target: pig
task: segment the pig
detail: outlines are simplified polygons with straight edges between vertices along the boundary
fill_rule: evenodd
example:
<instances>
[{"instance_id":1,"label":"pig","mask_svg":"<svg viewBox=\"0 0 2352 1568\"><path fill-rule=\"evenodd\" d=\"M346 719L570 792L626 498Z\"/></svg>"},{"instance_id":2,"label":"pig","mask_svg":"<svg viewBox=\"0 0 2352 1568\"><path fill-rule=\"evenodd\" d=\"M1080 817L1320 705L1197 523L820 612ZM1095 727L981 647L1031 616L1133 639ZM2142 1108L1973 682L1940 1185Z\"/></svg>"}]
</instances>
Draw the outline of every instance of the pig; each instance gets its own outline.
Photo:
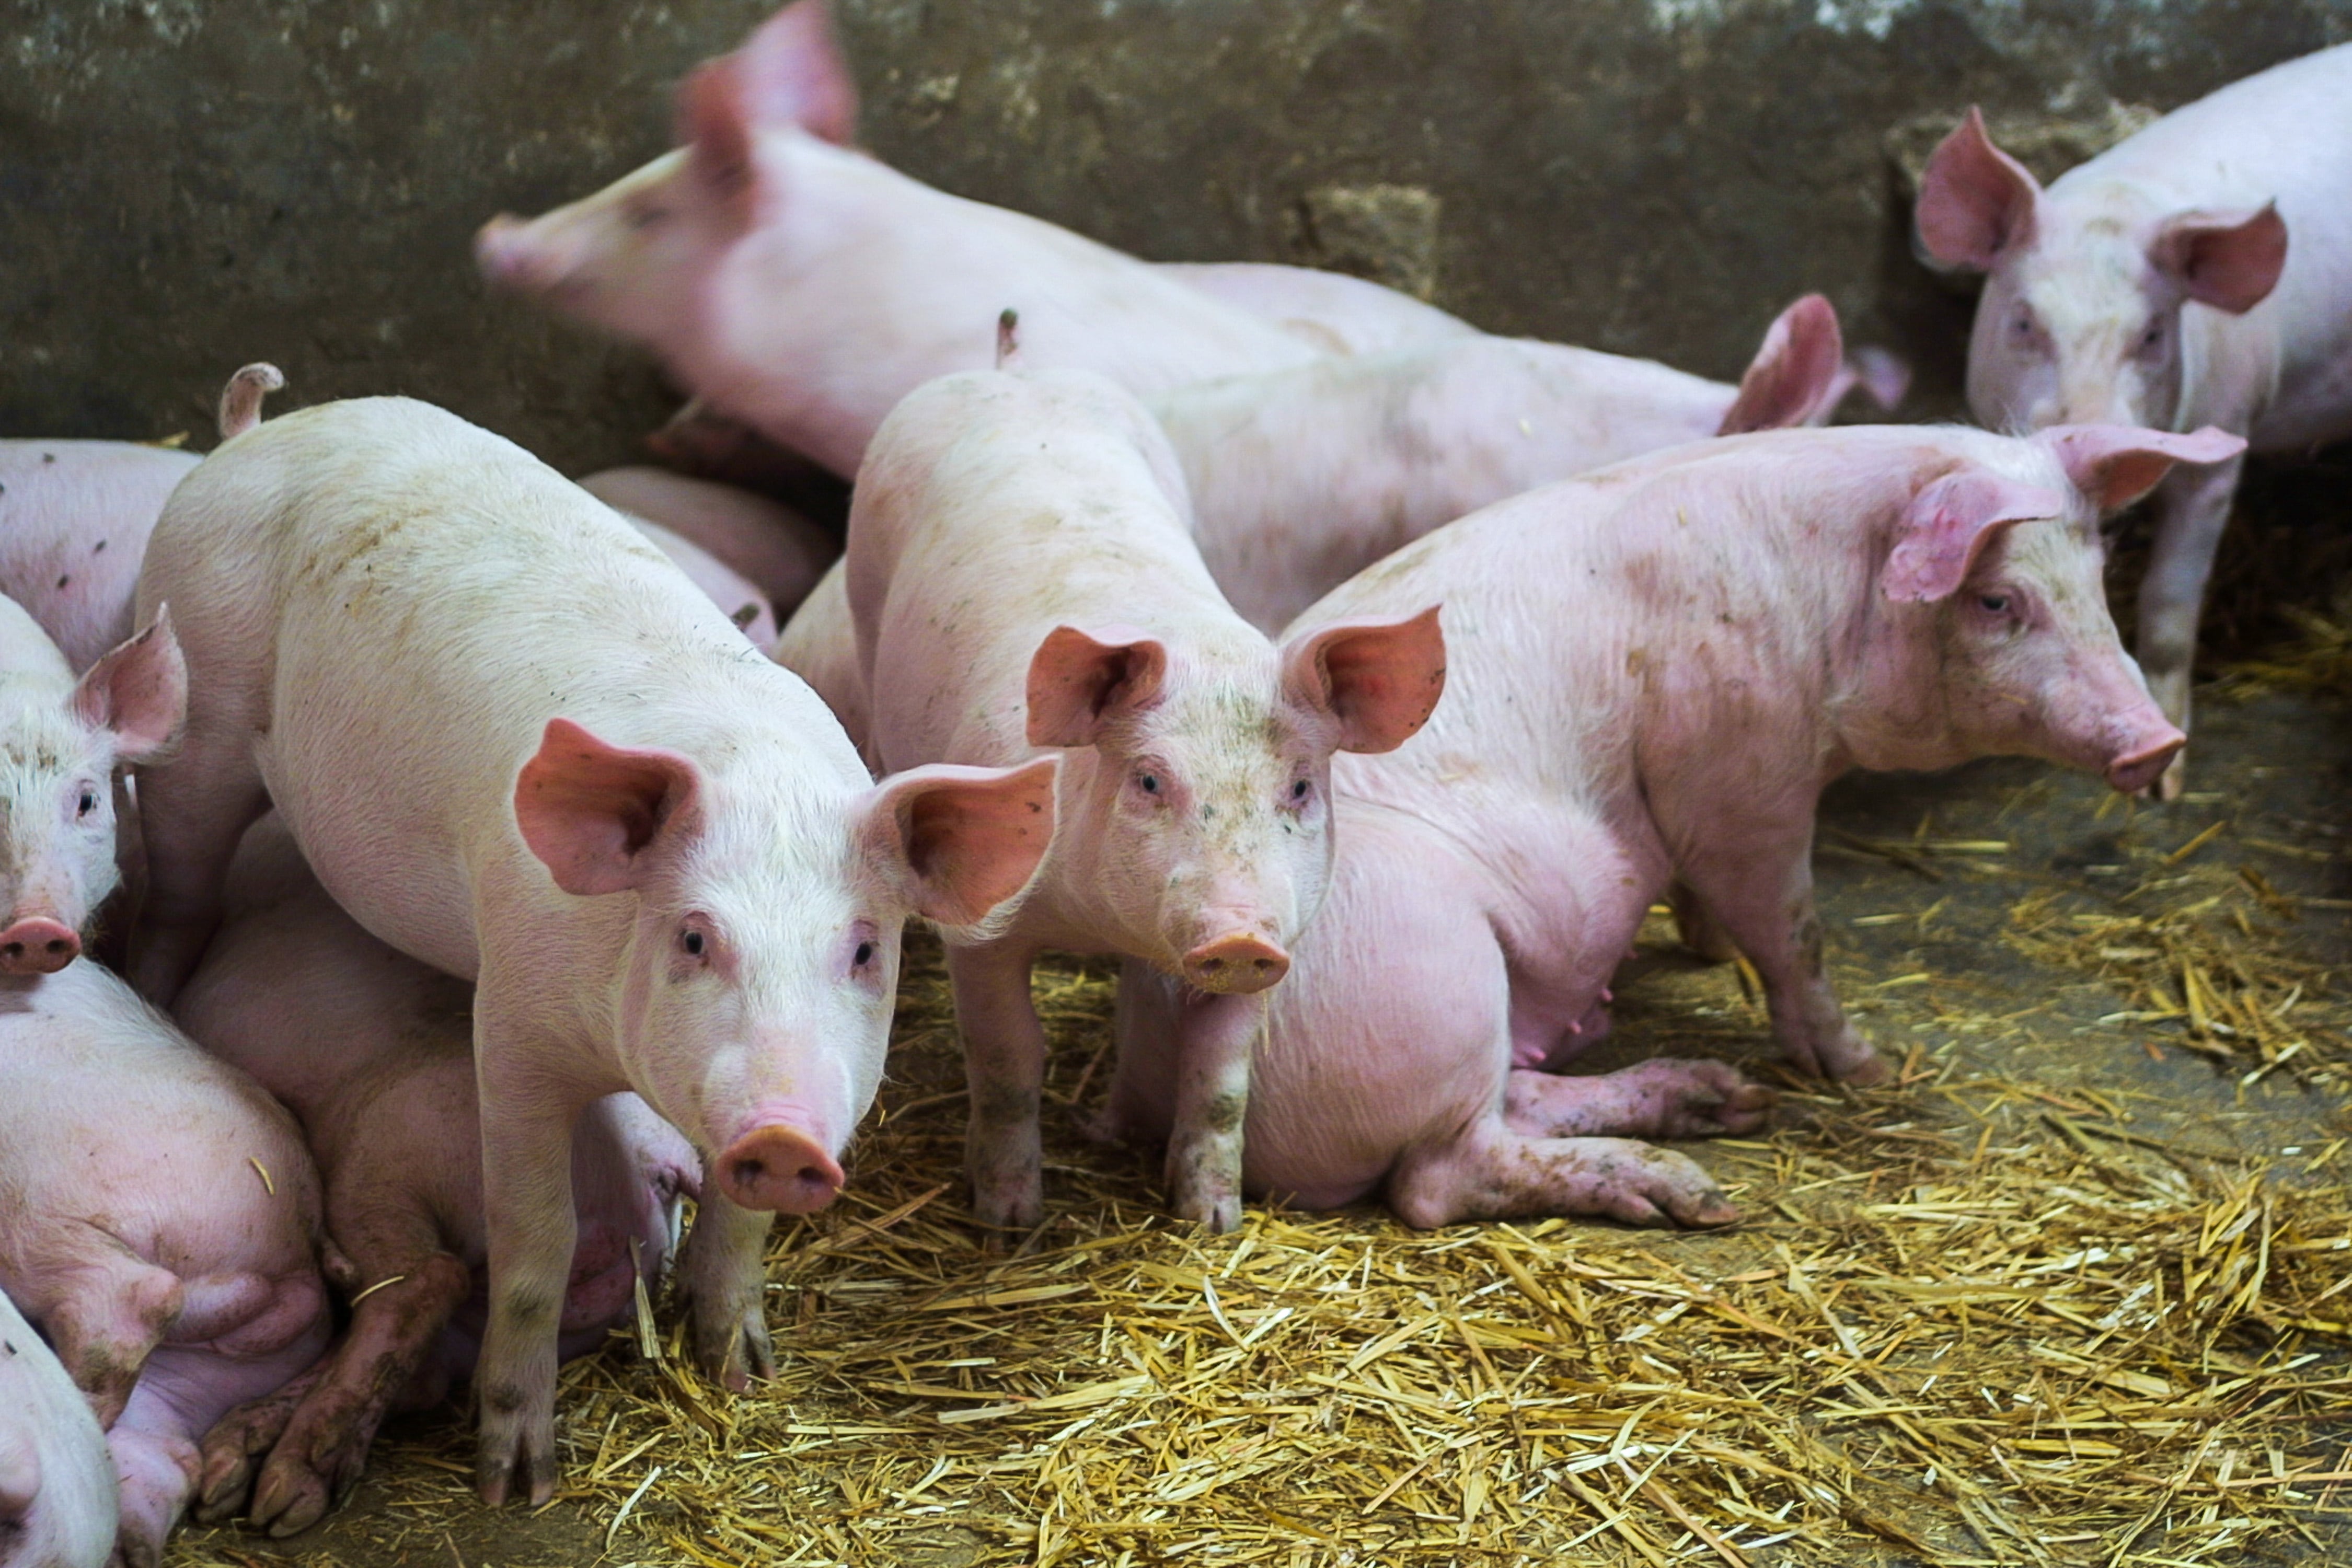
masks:
<instances>
[{"instance_id":1,"label":"pig","mask_svg":"<svg viewBox=\"0 0 2352 1568\"><path fill-rule=\"evenodd\" d=\"M1347 274L1310 268L1265 263L1158 263L1160 271L1233 306L1273 321L1334 354L1366 355L1481 336L1479 330L1445 311L1396 289Z\"/></svg>"},{"instance_id":2,"label":"pig","mask_svg":"<svg viewBox=\"0 0 2352 1568\"><path fill-rule=\"evenodd\" d=\"M5 1293L0 1291L0 1568L101 1568L115 1546L118 1526L117 1483L107 1442L86 1401L47 1346Z\"/></svg>"},{"instance_id":3,"label":"pig","mask_svg":"<svg viewBox=\"0 0 2352 1568\"><path fill-rule=\"evenodd\" d=\"M685 537L644 518L623 510L623 516L659 550L762 652L772 649L778 629L773 608L759 588L724 562Z\"/></svg>"},{"instance_id":4,"label":"pig","mask_svg":"<svg viewBox=\"0 0 2352 1568\"><path fill-rule=\"evenodd\" d=\"M2023 167L1993 145L1976 110L1939 145L1924 171L1915 216L1922 247L1939 263L1987 273L1969 349L1967 393L1978 420L2000 430L2105 420L2183 432L2208 424L2247 437L2254 452L2299 452L2352 435L2352 44L2298 58L2233 84L2168 115L2042 188ZM2139 593L2137 651L2157 699L2175 723L2189 727L2192 667L2205 586L2240 476L2234 462L2176 472L2155 495L2155 545ZM2158 798L2176 798L2185 783L2179 759L2156 784Z\"/></svg>"},{"instance_id":5,"label":"pig","mask_svg":"<svg viewBox=\"0 0 2352 1568\"><path fill-rule=\"evenodd\" d=\"M879 766L871 746L871 724L846 588L845 559L835 561L781 631L772 653L777 661L804 680L833 711L870 767Z\"/></svg>"},{"instance_id":6,"label":"pig","mask_svg":"<svg viewBox=\"0 0 2352 1568\"><path fill-rule=\"evenodd\" d=\"M1134 259L1045 222L939 192L849 148L857 101L821 0L800 0L757 30L741 51L699 67L679 90L682 146L588 198L530 221L495 217L478 236L477 257L488 279L646 346L699 398L847 479L885 415L914 387L947 372L992 364L989 324L1004 307L1020 310L1033 364L1091 368L1139 391L1304 363L1318 356L1314 344Z\"/></svg>"},{"instance_id":7,"label":"pig","mask_svg":"<svg viewBox=\"0 0 2352 1568\"><path fill-rule=\"evenodd\" d=\"M1436 599L1445 605L1449 662L1446 701L1413 742L1381 757L1344 757L1334 772L1339 854L1323 916L1300 940L1291 977L1271 996L1245 1121L1246 1189L1318 1209L1380 1194L1408 1225L1586 1212L1639 1224L1720 1225L1736 1212L1695 1162L1632 1140L1745 1131L1760 1122L1769 1098L1723 1063L1654 1060L1597 1079L1555 1074L1598 1031L1607 983L1652 901L1677 877L1760 973L1780 1050L1801 1071L1868 1084L1887 1068L1844 1016L1826 977L1809 865L1817 795L1848 768L1940 768L1984 754L2023 753L2101 772L2117 790L2145 786L2181 743L2119 644L2102 592L2098 516L2157 483L2172 461L2225 462L2242 443L2215 430L2187 436L2104 426L2054 428L2027 441L1973 430L1857 426L1762 433L1679 448L1514 497L1438 531L1360 574L1301 616L1292 639ZM1142 1140L1169 1135L1192 1019L1167 982L1129 963L1123 974L1108 1130Z\"/></svg>"},{"instance_id":8,"label":"pig","mask_svg":"<svg viewBox=\"0 0 2352 1568\"><path fill-rule=\"evenodd\" d=\"M169 616L160 610L145 629L104 655L77 679L67 658L26 610L0 597L0 976L54 973L77 959L103 906L121 883L127 801L117 776L123 765L154 761L167 752L179 731L185 702L185 669Z\"/></svg>"},{"instance_id":9,"label":"pig","mask_svg":"<svg viewBox=\"0 0 2352 1568\"><path fill-rule=\"evenodd\" d=\"M226 920L177 1001L178 1020L211 1053L249 1073L300 1121L323 1184L331 1283L353 1304L350 1329L327 1357L282 1392L232 1411L205 1439L199 1516L223 1520L250 1502L250 1521L280 1537L309 1528L359 1479L376 1426L389 1409L430 1407L473 1369L488 1292L478 1107L472 1061L469 987L379 942L326 897L277 817L266 816L247 832L227 884ZM674 1242L678 1196L695 1192L699 1169L689 1145L633 1094L591 1100L572 1130L572 1189L579 1231L560 1320L562 1354L584 1354L631 1315L636 1284L656 1285Z\"/></svg>"},{"instance_id":10,"label":"pig","mask_svg":"<svg viewBox=\"0 0 2352 1568\"><path fill-rule=\"evenodd\" d=\"M842 1185L841 1152L875 1093L890 1019L901 925L910 915L971 931L1027 888L1052 836L1054 765L918 771L875 786L841 729L803 683L750 647L728 619L617 514L514 446L427 404L384 397L313 406L226 442L174 494L151 540L140 603L181 605L192 700L182 749L139 774L152 885L130 961L138 985L159 1004L174 997L218 921L223 879L242 832L272 803L330 895L380 941L444 973L473 983L490 1302L478 1371L478 1488L494 1504L515 1487L543 1502L554 1488L553 1399L560 1310L577 1240L570 1184L572 1130L591 1100L631 1089L692 1142L704 1164L701 1204L677 1269L692 1351L715 1379L738 1389L772 1367L758 1264L770 1214L822 1208Z\"/></svg>"},{"instance_id":11,"label":"pig","mask_svg":"<svg viewBox=\"0 0 2352 1568\"><path fill-rule=\"evenodd\" d=\"M147 538L170 490L201 460L194 454L160 446L118 441L0 439L0 592L32 615L76 673L85 670L132 635L132 595ZM275 366L256 363L238 371L223 390L219 415L224 438L256 420L262 395L284 384Z\"/></svg>"},{"instance_id":12,"label":"pig","mask_svg":"<svg viewBox=\"0 0 2352 1568\"><path fill-rule=\"evenodd\" d=\"M1033 896L985 941L950 934L947 957L971 1088L967 1157L976 1220L992 1231L1036 1226L1043 1214L1038 1111L1046 1044L1030 997L1030 970L1040 950L1126 953L1182 980L1192 1023L1167 1169L1174 1212L1219 1231L1238 1223L1239 1128L1265 993L1288 968L1286 947L1316 915L1330 855L1325 799L1332 752L1383 752L1412 735L1443 689L1444 654L1435 610L1337 623L1277 646L1234 614L1206 573L1192 538L1180 465L1150 415L1132 396L1096 373L985 371L943 377L909 395L878 433L854 497L845 580L874 754L888 768L946 762L1003 766L1064 748L1055 840Z\"/></svg>"},{"instance_id":13,"label":"pig","mask_svg":"<svg viewBox=\"0 0 2352 1568\"><path fill-rule=\"evenodd\" d=\"M1148 400L1184 465L1203 559L1238 611L1260 629L1276 633L1324 593L1402 544L1496 500L1628 458L1695 439L1823 420L1849 383L1836 313L1826 298L1806 295L1776 318L1739 386L1716 383L1651 362L1539 342L1477 336L1180 388Z\"/></svg>"},{"instance_id":14,"label":"pig","mask_svg":"<svg viewBox=\"0 0 2352 1568\"><path fill-rule=\"evenodd\" d=\"M46 1336L106 1433L120 1494L116 1556L137 1568L153 1565L193 1490L202 1435L228 1409L278 1389L316 1360L331 1327L317 1264L320 1210L316 1177L293 1120L245 1075L210 1057L98 964L77 963L52 974L5 981L8 1005L0 1008L0 1287Z\"/></svg>"},{"instance_id":15,"label":"pig","mask_svg":"<svg viewBox=\"0 0 2352 1568\"><path fill-rule=\"evenodd\" d=\"M578 482L593 495L629 515L654 523L688 541L756 586L778 617L789 616L841 552L837 538L782 504L740 489L647 467L626 467L591 474ZM772 633L761 646L773 643Z\"/></svg>"}]
</instances>

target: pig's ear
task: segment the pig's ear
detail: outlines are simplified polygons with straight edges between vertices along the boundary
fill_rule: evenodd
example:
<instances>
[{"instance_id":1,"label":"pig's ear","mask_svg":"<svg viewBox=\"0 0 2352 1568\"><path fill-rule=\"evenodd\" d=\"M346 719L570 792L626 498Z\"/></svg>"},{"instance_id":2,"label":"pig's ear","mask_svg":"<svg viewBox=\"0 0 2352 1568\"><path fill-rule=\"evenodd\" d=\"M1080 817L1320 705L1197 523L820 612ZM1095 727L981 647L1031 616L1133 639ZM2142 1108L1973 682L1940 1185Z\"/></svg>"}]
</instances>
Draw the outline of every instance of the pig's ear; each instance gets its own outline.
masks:
<instances>
[{"instance_id":1,"label":"pig's ear","mask_svg":"<svg viewBox=\"0 0 2352 1568\"><path fill-rule=\"evenodd\" d=\"M698 770L689 759L668 751L614 747L568 719L550 719L540 749L522 767L515 787L514 810L524 840L564 891L583 897L639 888L646 869L645 853L667 829L682 826L693 814L698 789Z\"/></svg>"},{"instance_id":2,"label":"pig's ear","mask_svg":"<svg viewBox=\"0 0 2352 1568\"><path fill-rule=\"evenodd\" d=\"M1049 633L1034 656L1027 677L1027 740L1032 745L1068 747L1094 744L1103 723L1113 716L1139 710L1158 700L1167 671L1165 645L1139 632L1108 627L1097 635L1063 625Z\"/></svg>"},{"instance_id":3,"label":"pig's ear","mask_svg":"<svg viewBox=\"0 0 2352 1568\"><path fill-rule=\"evenodd\" d=\"M765 127L796 125L824 141L846 147L855 143L859 106L856 84L838 45L826 0L797 0L756 30L736 58L742 102L753 124Z\"/></svg>"},{"instance_id":4,"label":"pig's ear","mask_svg":"<svg viewBox=\"0 0 2352 1568\"><path fill-rule=\"evenodd\" d=\"M2150 262L2189 298L2235 315L2252 309L2270 294L2279 280L2287 255L2289 232L2273 202L2256 210L2228 213L2197 212L2179 216L2167 222L2150 247Z\"/></svg>"},{"instance_id":5,"label":"pig's ear","mask_svg":"<svg viewBox=\"0 0 2352 1568\"><path fill-rule=\"evenodd\" d=\"M1028 887L1051 844L1055 822L1055 786L1060 759L1047 756L1019 767L1001 770L944 765L925 766L895 775L877 787L866 799L862 835L871 851L908 879L912 907L923 917L949 928L976 929Z\"/></svg>"},{"instance_id":6,"label":"pig's ear","mask_svg":"<svg viewBox=\"0 0 2352 1568\"><path fill-rule=\"evenodd\" d=\"M1803 425L1827 414L1850 381L1843 377L1842 334L1833 305L1822 295L1811 294L1796 300L1773 321L1759 352L1743 376L1736 397L1717 432L1725 436Z\"/></svg>"},{"instance_id":7,"label":"pig's ear","mask_svg":"<svg viewBox=\"0 0 2352 1568\"><path fill-rule=\"evenodd\" d=\"M1945 266L1989 270L2004 250L2031 239L2041 187L2020 163L2000 151L1989 138L1979 110L1972 106L1964 121L1935 150L1923 172L1914 212L1918 236L1928 255Z\"/></svg>"},{"instance_id":8,"label":"pig's ear","mask_svg":"<svg viewBox=\"0 0 2352 1568\"><path fill-rule=\"evenodd\" d=\"M722 206L747 216L757 191L756 130L747 110L737 57L726 57L703 62L690 73L679 88L677 137L688 148L688 171Z\"/></svg>"},{"instance_id":9,"label":"pig's ear","mask_svg":"<svg viewBox=\"0 0 2352 1568\"><path fill-rule=\"evenodd\" d=\"M1446 659L1438 605L1433 605L1412 616L1400 618L1356 618L1321 626L1286 642L1280 651L1286 692L1294 700L1333 715L1340 728L1337 750L1368 753L1392 751L1414 736L1433 711L1444 688Z\"/></svg>"},{"instance_id":10,"label":"pig's ear","mask_svg":"<svg viewBox=\"0 0 2352 1568\"><path fill-rule=\"evenodd\" d=\"M83 721L114 734L119 760L134 763L149 763L163 755L177 739L186 716L187 676L184 656L165 605L148 626L106 654L81 677L73 693L72 710Z\"/></svg>"},{"instance_id":11,"label":"pig's ear","mask_svg":"<svg viewBox=\"0 0 2352 1568\"><path fill-rule=\"evenodd\" d=\"M2072 482L2103 512L2116 510L2152 490L2176 462L2208 466L2235 458L2245 449L2246 440L2210 426L2185 435L2110 424L2054 426L2032 437L2051 447Z\"/></svg>"},{"instance_id":12,"label":"pig's ear","mask_svg":"<svg viewBox=\"0 0 2352 1568\"><path fill-rule=\"evenodd\" d=\"M2067 500L2050 489L2021 483L1972 466L1943 475L1919 490L1906 510L1880 581L1884 595L1893 601L1924 603L1946 599L1960 586L1980 553L2000 530L2021 521L2065 516Z\"/></svg>"}]
</instances>

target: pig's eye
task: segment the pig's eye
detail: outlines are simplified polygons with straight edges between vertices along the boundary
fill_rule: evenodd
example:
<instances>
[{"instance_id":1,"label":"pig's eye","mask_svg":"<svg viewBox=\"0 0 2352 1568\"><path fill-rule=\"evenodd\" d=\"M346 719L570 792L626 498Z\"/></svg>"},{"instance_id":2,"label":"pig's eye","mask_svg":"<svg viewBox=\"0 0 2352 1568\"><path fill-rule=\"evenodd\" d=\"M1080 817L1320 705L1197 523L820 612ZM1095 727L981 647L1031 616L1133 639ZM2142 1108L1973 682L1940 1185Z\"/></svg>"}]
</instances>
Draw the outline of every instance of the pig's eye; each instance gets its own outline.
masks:
<instances>
[{"instance_id":1,"label":"pig's eye","mask_svg":"<svg viewBox=\"0 0 2352 1568\"><path fill-rule=\"evenodd\" d=\"M2160 318L2150 322L2140 336L2137 347L2140 353L2150 354L2161 349L2165 340L2165 323Z\"/></svg>"},{"instance_id":2,"label":"pig's eye","mask_svg":"<svg viewBox=\"0 0 2352 1568\"><path fill-rule=\"evenodd\" d=\"M98 804L95 793L85 791L79 796L77 816L86 816L94 812Z\"/></svg>"},{"instance_id":3,"label":"pig's eye","mask_svg":"<svg viewBox=\"0 0 2352 1568\"><path fill-rule=\"evenodd\" d=\"M1309 793L1310 785L1307 780L1300 779L1294 782L1290 791L1290 797L1293 802L1303 802Z\"/></svg>"},{"instance_id":4,"label":"pig's eye","mask_svg":"<svg viewBox=\"0 0 2352 1568\"><path fill-rule=\"evenodd\" d=\"M1160 792L1160 782L1156 774L1147 773L1139 775L1137 781L1139 788L1148 795L1158 795Z\"/></svg>"},{"instance_id":5,"label":"pig's eye","mask_svg":"<svg viewBox=\"0 0 2352 1568\"><path fill-rule=\"evenodd\" d=\"M1979 596L1979 603L1983 609L1991 614L2006 614L2011 609L2012 601L2009 595L1997 594L1988 594Z\"/></svg>"},{"instance_id":6,"label":"pig's eye","mask_svg":"<svg viewBox=\"0 0 2352 1568\"><path fill-rule=\"evenodd\" d=\"M688 929L680 936L680 947L689 956L701 956L706 948L706 939L701 931Z\"/></svg>"},{"instance_id":7,"label":"pig's eye","mask_svg":"<svg viewBox=\"0 0 2352 1568\"><path fill-rule=\"evenodd\" d=\"M870 942L861 942L856 948L853 957L853 966L862 968L872 961L875 953L875 945Z\"/></svg>"}]
</instances>

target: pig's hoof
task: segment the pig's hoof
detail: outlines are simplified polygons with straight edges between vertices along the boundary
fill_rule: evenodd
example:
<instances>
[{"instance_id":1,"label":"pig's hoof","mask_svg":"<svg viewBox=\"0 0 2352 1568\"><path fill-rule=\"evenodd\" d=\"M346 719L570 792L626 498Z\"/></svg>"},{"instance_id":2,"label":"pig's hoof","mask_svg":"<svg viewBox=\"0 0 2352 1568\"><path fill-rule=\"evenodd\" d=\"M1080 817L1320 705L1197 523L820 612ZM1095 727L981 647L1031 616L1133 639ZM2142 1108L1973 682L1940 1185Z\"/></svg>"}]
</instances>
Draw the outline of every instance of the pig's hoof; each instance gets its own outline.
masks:
<instances>
[{"instance_id":1,"label":"pig's hoof","mask_svg":"<svg viewBox=\"0 0 2352 1568\"><path fill-rule=\"evenodd\" d=\"M750 1303L730 1309L714 1305L707 1310L698 1300L688 1303L689 1335L697 1365L708 1378L735 1394L747 1393L754 1382L772 1378L775 1373L774 1352L761 1302L755 1297Z\"/></svg>"},{"instance_id":2,"label":"pig's hoof","mask_svg":"<svg viewBox=\"0 0 2352 1568\"><path fill-rule=\"evenodd\" d=\"M1685 1156L1671 1151L1645 1149L1638 1159L1612 1175L1601 1188L1601 1211L1625 1223L1654 1226L1675 1225L1692 1228L1713 1227L1733 1224L1740 1213L1703 1169Z\"/></svg>"},{"instance_id":3,"label":"pig's hoof","mask_svg":"<svg viewBox=\"0 0 2352 1568\"><path fill-rule=\"evenodd\" d=\"M477 1489L482 1501L490 1507L501 1506L511 1494L524 1496L534 1508L552 1499L556 1472L551 1398L536 1408L499 1408L486 1398L482 1413L477 1460Z\"/></svg>"},{"instance_id":4,"label":"pig's hoof","mask_svg":"<svg viewBox=\"0 0 2352 1568\"><path fill-rule=\"evenodd\" d=\"M1680 1071L1675 1075L1672 1098L1662 1107L1656 1135L1675 1139L1743 1134L1763 1126L1777 1105L1779 1097L1769 1088L1751 1082L1729 1065L1706 1059L1672 1062Z\"/></svg>"},{"instance_id":5,"label":"pig's hoof","mask_svg":"<svg viewBox=\"0 0 2352 1568\"><path fill-rule=\"evenodd\" d=\"M1849 1025L1841 1025L1825 1037L1814 1042L1784 1041L1783 1056L1801 1072L1860 1087L1871 1087L1887 1082L1893 1076L1893 1068L1880 1057L1872 1045Z\"/></svg>"},{"instance_id":6,"label":"pig's hoof","mask_svg":"<svg viewBox=\"0 0 2352 1568\"><path fill-rule=\"evenodd\" d=\"M973 1179L972 1206L974 1221L982 1231L986 1250L1003 1250L1045 1222L1041 1175L1034 1173L1010 1179Z\"/></svg>"},{"instance_id":7,"label":"pig's hoof","mask_svg":"<svg viewBox=\"0 0 2352 1568\"><path fill-rule=\"evenodd\" d=\"M332 1489L327 1477L307 1465L289 1459L281 1464L274 1457L256 1490L249 1521L274 1539L283 1539L309 1529L323 1517L332 1501Z\"/></svg>"},{"instance_id":8,"label":"pig's hoof","mask_svg":"<svg viewBox=\"0 0 2352 1568\"><path fill-rule=\"evenodd\" d=\"M1179 1218L1195 1223L1213 1235L1229 1234L1240 1226L1243 1203L1237 1194L1221 1193L1181 1196L1172 1206Z\"/></svg>"}]
</instances>

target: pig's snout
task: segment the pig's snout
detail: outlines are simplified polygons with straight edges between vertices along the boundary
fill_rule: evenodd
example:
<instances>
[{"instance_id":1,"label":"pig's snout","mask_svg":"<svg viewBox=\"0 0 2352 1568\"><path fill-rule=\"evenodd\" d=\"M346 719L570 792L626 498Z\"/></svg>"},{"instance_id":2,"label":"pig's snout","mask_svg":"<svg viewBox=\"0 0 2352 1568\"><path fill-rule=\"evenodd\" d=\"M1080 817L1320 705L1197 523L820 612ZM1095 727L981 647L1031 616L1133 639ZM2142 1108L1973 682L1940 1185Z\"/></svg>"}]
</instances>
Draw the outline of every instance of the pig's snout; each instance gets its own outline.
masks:
<instances>
[{"instance_id":1,"label":"pig's snout","mask_svg":"<svg viewBox=\"0 0 2352 1568\"><path fill-rule=\"evenodd\" d=\"M2109 762L2105 775L2112 789L2126 794L2136 794L2152 785L2183 746L2187 738L2178 729L2168 725L2151 740L2137 745Z\"/></svg>"},{"instance_id":2,"label":"pig's snout","mask_svg":"<svg viewBox=\"0 0 2352 1568\"><path fill-rule=\"evenodd\" d=\"M1290 963L1288 953L1270 941L1251 932L1234 932L1202 944L1185 954L1181 964L1186 981L1200 991L1221 994L1250 994L1268 988L1284 979Z\"/></svg>"},{"instance_id":3,"label":"pig's snout","mask_svg":"<svg viewBox=\"0 0 2352 1568\"><path fill-rule=\"evenodd\" d=\"M0 1433L0 1524L17 1524L30 1514L39 1494L42 1478L39 1454L29 1441L14 1434Z\"/></svg>"},{"instance_id":4,"label":"pig's snout","mask_svg":"<svg viewBox=\"0 0 2352 1568\"><path fill-rule=\"evenodd\" d=\"M728 1198L749 1210L807 1215L826 1207L839 1193L845 1179L841 1166L814 1139L789 1126L769 1125L753 1130L732 1143L718 1159L715 1175Z\"/></svg>"},{"instance_id":5,"label":"pig's snout","mask_svg":"<svg viewBox=\"0 0 2352 1568\"><path fill-rule=\"evenodd\" d=\"M496 285L526 291L555 290L563 281L566 269L551 248L530 236L528 221L501 214L487 222L476 236L474 249L478 265L485 279Z\"/></svg>"},{"instance_id":6,"label":"pig's snout","mask_svg":"<svg viewBox=\"0 0 2352 1568\"><path fill-rule=\"evenodd\" d=\"M63 969L81 954L80 938L73 929L55 920L43 917L31 917L19 920L0 932L0 973L23 974L56 973Z\"/></svg>"}]
</instances>

